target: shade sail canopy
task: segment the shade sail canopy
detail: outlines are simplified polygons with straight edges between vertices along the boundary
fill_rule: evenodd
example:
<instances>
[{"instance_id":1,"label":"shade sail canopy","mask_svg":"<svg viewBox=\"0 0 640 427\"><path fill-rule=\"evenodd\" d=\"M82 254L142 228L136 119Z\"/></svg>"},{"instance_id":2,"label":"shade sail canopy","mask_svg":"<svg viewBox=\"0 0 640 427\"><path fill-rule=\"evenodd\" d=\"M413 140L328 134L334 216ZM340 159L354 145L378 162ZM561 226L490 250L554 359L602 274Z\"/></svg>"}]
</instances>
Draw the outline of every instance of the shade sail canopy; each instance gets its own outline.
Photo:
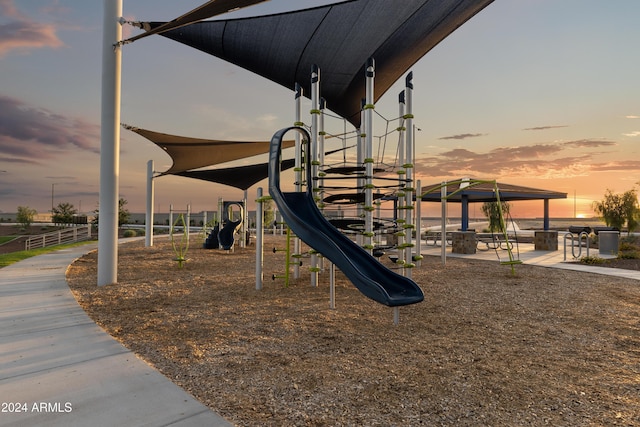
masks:
<instances>
[{"instance_id":1,"label":"shade sail canopy","mask_svg":"<svg viewBox=\"0 0 640 427\"><path fill-rule=\"evenodd\" d=\"M496 196L493 182L480 183L469 187L460 191L460 182L459 180L447 185L448 202L461 202L464 198L469 202L491 202L496 201ZM567 193L558 192L514 185L503 183L497 183L500 199L502 201L534 200L563 199L567 198ZM422 186L422 200L428 202L441 202L441 189L442 183L438 183L425 186Z\"/></svg>"},{"instance_id":2,"label":"shade sail canopy","mask_svg":"<svg viewBox=\"0 0 640 427\"><path fill-rule=\"evenodd\" d=\"M271 80L293 91L296 82L303 87L305 96L310 96L310 75L313 64L320 66L321 80L321 95L327 102L327 107L348 120L358 128L360 124L361 101L365 94L365 65L369 57L376 60L375 102L416 62L447 36L494 0L351 0L321 7L256 17L200 22L162 33L161 35L218 57ZM166 24L159 22L148 23L152 30Z\"/></svg>"},{"instance_id":3,"label":"shade sail canopy","mask_svg":"<svg viewBox=\"0 0 640 427\"><path fill-rule=\"evenodd\" d=\"M175 175L198 179L222 184L245 190L262 180L268 178L268 163L230 168L192 171L185 171L176 173ZM295 163L295 159L289 159L281 162L281 170L291 169Z\"/></svg>"},{"instance_id":4,"label":"shade sail canopy","mask_svg":"<svg viewBox=\"0 0 640 427\"><path fill-rule=\"evenodd\" d=\"M162 174L175 174L186 171L215 165L269 152L269 141L231 141L195 138L166 134L129 126L124 127L152 141L166 152L173 159L173 166ZM287 147L294 147L295 141L286 141L282 144Z\"/></svg>"},{"instance_id":5,"label":"shade sail canopy","mask_svg":"<svg viewBox=\"0 0 640 427\"><path fill-rule=\"evenodd\" d=\"M156 34L183 26L235 10L266 1L267 0L211 0L195 9L169 22L163 24L152 29L148 26L143 25L147 31L123 41L129 43L150 35Z\"/></svg>"}]
</instances>

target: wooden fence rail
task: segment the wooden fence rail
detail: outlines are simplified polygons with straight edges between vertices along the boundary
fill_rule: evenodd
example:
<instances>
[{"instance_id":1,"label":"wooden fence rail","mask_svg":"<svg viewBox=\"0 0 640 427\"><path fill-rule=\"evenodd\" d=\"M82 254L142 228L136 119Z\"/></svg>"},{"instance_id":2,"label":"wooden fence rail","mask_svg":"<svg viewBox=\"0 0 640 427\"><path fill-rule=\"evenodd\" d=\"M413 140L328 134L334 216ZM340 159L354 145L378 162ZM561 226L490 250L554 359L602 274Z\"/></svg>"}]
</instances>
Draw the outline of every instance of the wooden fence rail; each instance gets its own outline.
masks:
<instances>
[{"instance_id":1,"label":"wooden fence rail","mask_svg":"<svg viewBox=\"0 0 640 427\"><path fill-rule=\"evenodd\" d=\"M63 244L83 241L91 239L91 225L75 226L44 234L29 237L25 242L25 250L29 250L37 248L41 248Z\"/></svg>"}]
</instances>

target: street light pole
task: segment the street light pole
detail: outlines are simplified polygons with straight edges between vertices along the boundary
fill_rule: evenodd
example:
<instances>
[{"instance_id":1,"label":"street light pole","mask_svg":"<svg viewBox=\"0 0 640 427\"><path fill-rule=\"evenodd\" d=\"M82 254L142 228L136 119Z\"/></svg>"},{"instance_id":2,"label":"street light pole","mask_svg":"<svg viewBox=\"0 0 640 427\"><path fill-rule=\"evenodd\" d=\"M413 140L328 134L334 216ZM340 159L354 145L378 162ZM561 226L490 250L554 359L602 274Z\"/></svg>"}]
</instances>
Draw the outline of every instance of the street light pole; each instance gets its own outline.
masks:
<instances>
[{"instance_id":1,"label":"street light pole","mask_svg":"<svg viewBox=\"0 0 640 427\"><path fill-rule=\"evenodd\" d=\"M51 211L53 214L54 206L54 189L55 183L52 183L51 186Z\"/></svg>"}]
</instances>

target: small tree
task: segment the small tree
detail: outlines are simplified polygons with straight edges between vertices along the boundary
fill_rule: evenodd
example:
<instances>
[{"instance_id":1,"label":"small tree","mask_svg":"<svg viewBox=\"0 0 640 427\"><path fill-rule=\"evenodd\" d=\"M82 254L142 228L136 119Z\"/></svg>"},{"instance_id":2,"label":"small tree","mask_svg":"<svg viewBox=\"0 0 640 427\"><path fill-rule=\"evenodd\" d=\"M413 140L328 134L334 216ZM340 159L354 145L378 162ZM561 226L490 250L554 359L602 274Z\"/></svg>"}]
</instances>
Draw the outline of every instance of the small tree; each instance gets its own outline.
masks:
<instances>
[{"instance_id":1,"label":"small tree","mask_svg":"<svg viewBox=\"0 0 640 427\"><path fill-rule=\"evenodd\" d=\"M22 228L27 228L33 223L35 215L37 214L37 210L27 207L29 206L19 206L17 212L16 219Z\"/></svg>"},{"instance_id":2,"label":"small tree","mask_svg":"<svg viewBox=\"0 0 640 427\"><path fill-rule=\"evenodd\" d=\"M52 215L52 220L56 225L61 224L72 224L77 211L72 204L68 203L61 203L53 208Z\"/></svg>"},{"instance_id":3,"label":"small tree","mask_svg":"<svg viewBox=\"0 0 640 427\"><path fill-rule=\"evenodd\" d=\"M125 207L125 205L129 202L125 199L120 197L118 205L119 206L118 217L118 225L121 226L128 223L130 219L130 213Z\"/></svg>"},{"instance_id":4,"label":"small tree","mask_svg":"<svg viewBox=\"0 0 640 427\"><path fill-rule=\"evenodd\" d=\"M627 223L628 233L637 227L640 220L640 209L638 205L637 190L634 188L622 194L615 194L608 188L602 201L593 201L593 210L600 216L607 226L616 228L621 231L623 227Z\"/></svg>"},{"instance_id":5,"label":"small tree","mask_svg":"<svg viewBox=\"0 0 640 427\"><path fill-rule=\"evenodd\" d=\"M275 213L273 200L269 199L267 199L263 201L263 215L264 224L268 227L269 227L274 223L275 219Z\"/></svg>"},{"instance_id":6,"label":"small tree","mask_svg":"<svg viewBox=\"0 0 640 427\"><path fill-rule=\"evenodd\" d=\"M501 205L502 215L504 216L508 216L510 211L510 204L507 202L500 202L499 206L497 201L492 202L487 202L483 203L482 207L482 211L484 215L488 218L489 222L489 232L502 232L503 223L503 219L501 216L499 207Z\"/></svg>"},{"instance_id":7,"label":"small tree","mask_svg":"<svg viewBox=\"0 0 640 427\"><path fill-rule=\"evenodd\" d=\"M129 202L125 198L120 198L118 202L118 225L120 226L129 222L131 214L124 206ZM98 226L99 222L99 207L94 210L94 218L92 222L93 226Z\"/></svg>"}]
</instances>

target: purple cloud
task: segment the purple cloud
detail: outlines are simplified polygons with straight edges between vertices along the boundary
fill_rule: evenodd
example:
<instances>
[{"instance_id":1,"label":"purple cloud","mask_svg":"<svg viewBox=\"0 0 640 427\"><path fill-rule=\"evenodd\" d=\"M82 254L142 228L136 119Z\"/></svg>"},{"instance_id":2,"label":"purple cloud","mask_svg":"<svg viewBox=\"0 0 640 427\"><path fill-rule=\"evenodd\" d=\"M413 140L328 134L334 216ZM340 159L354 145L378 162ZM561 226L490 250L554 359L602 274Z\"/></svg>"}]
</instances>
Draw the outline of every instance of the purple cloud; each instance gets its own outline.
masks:
<instances>
[{"instance_id":1,"label":"purple cloud","mask_svg":"<svg viewBox=\"0 0 640 427\"><path fill-rule=\"evenodd\" d=\"M0 24L0 58L11 51L20 50L27 50L47 47L52 48L58 48L63 46L64 44L59 38L56 33L56 28L51 24L38 23L20 13L15 6L13 0L0 0L0 15L5 18L8 18L8 22Z\"/></svg>"},{"instance_id":2,"label":"purple cloud","mask_svg":"<svg viewBox=\"0 0 640 427\"><path fill-rule=\"evenodd\" d=\"M40 160L55 157L68 150L80 150L99 153L100 130L98 126L77 118L63 116L44 109L28 105L17 99L0 95L0 109L3 113L0 117L0 150L3 154L3 161L36 163Z\"/></svg>"},{"instance_id":3,"label":"purple cloud","mask_svg":"<svg viewBox=\"0 0 640 427\"><path fill-rule=\"evenodd\" d=\"M540 126L528 128L521 129L527 131L536 131L552 129L559 128L564 128L569 126L567 125L549 125L545 126Z\"/></svg>"},{"instance_id":4,"label":"purple cloud","mask_svg":"<svg viewBox=\"0 0 640 427\"><path fill-rule=\"evenodd\" d=\"M460 134L442 137L439 138L439 140L459 140L484 136L486 134L477 133L473 134L469 133L463 133L465 134Z\"/></svg>"},{"instance_id":5,"label":"purple cloud","mask_svg":"<svg viewBox=\"0 0 640 427\"><path fill-rule=\"evenodd\" d=\"M564 143L564 145L572 147L581 148L590 148L603 147L614 146L618 144L614 141L610 141L598 139L583 139L581 140L569 141Z\"/></svg>"},{"instance_id":6,"label":"purple cloud","mask_svg":"<svg viewBox=\"0 0 640 427\"><path fill-rule=\"evenodd\" d=\"M564 177L585 176L592 172L613 171L640 171L640 161L633 160L604 162L599 162L599 152L582 152L578 155L563 155L572 151L576 148L584 149L614 146L617 142L598 139L585 139L555 144L537 144L526 146L497 148L483 153L461 148L446 151L436 156L420 157L415 160L416 174L427 177L467 176L482 177L524 176L543 178L557 178Z\"/></svg>"}]
</instances>

